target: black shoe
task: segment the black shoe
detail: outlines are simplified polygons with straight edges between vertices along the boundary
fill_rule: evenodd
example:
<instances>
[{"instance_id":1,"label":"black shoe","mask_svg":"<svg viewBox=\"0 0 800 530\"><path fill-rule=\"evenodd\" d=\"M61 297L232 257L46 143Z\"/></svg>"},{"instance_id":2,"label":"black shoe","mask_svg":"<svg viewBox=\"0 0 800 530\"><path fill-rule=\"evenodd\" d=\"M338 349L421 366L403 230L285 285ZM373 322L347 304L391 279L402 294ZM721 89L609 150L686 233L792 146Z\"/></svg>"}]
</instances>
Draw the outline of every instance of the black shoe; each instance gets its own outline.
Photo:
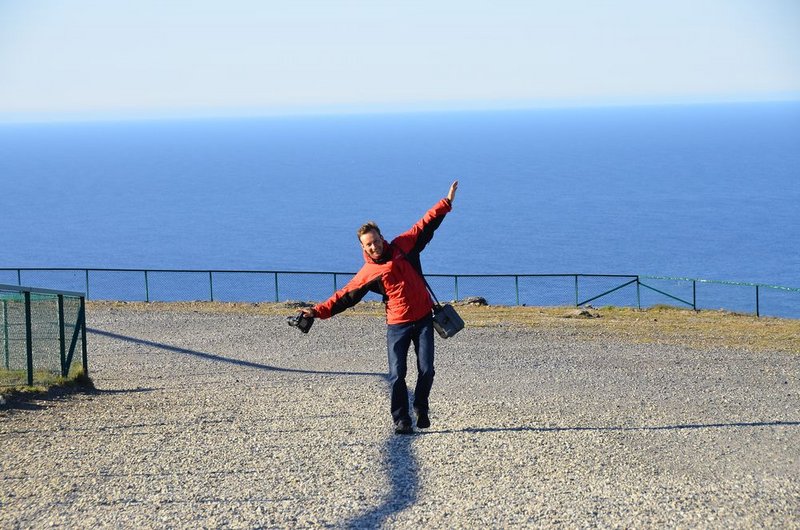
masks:
<instances>
[{"instance_id":1,"label":"black shoe","mask_svg":"<svg viewBox=\"0 0 800 530\"><path fill-rule=\"evenodd\" d=\"M414 408L417 418L416 424L418 428L422 428L424 429L430 427L430 420L427 412Z\"/></svg>"},{"instance_id":2,"label":"black shoe","mask_svg":"<svg viewBox=\"0 0 800 530\"><path fill-rule=\"evenodd\" d=\"M395 434L404 435L413 434L414 432L410 421L405 420L401 420L395 424Z\"/></svg>"}]
</instances>

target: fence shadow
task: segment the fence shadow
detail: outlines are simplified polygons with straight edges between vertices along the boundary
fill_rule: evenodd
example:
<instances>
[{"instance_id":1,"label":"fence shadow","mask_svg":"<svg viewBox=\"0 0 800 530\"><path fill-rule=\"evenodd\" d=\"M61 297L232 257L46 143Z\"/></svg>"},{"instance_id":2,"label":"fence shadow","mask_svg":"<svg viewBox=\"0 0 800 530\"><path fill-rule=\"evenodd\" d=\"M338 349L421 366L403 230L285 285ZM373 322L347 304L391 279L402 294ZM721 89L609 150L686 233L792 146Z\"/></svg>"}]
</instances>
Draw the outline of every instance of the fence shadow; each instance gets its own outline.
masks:
<instances>
[{"instance_id":1,"label":"fence shadow","mask_svg":"<svg viewBox=\"0 0 800 530\"><path fill-rule=\"evenodd\" d=\"M216 354L183 348L167 344L138 338L92 328L88 328L86 332L118 340L187 355L202 359L226 363L238 366L268 371L288 373L342 376L365 376L378 377L385 380L389 377L385 373L371 372L324 371L282 367L227 357Z\"/></svg>"},{"instance_id":2,"label":"fence shadow","mask_svg":"<svg viewBox=\"0 0 800 530\"><path fill-rule=\"evenodd\" d=\"M800 427L800 421L777 421L749 422L712 423L683 424L646 426L604 426L540 427L527 426L511 427L470 427L462 429L451 429L423 431L418 434L428 436L433 435L456 434L465 433L469 434L515 432L554 433L565 432L613 432L658 431L708 429L739 428L756 428L781 426L790 427Z\"/></svg>"},{"instance_id":3,"label":"fence shadow","mask_svg":"<svg viewBox=\"0 0 800 530\"><path fill-rule=\"evenodd\" d=\"M36 390L32 391L25 390L4 395L0 407L0 411L9 411L20 410L35 411L47 409L50 403L65 401L78 394L90 395L97 394L101 392L94 387L78 384L77 385L53 386L43 391Z\"/></svg>"},{"instance_id":4,"label":"fence shadow","mask_svg":"<svg viewBox=\"0 0 800 530\"><path fill-rule=\"evenodd\" d=\"M96 394L126 394L143 393L152 392L160 389L158 388L148 387L144 388L138 387L134 389L93 389L91 393Z\"/></svg>"}]
</instances>

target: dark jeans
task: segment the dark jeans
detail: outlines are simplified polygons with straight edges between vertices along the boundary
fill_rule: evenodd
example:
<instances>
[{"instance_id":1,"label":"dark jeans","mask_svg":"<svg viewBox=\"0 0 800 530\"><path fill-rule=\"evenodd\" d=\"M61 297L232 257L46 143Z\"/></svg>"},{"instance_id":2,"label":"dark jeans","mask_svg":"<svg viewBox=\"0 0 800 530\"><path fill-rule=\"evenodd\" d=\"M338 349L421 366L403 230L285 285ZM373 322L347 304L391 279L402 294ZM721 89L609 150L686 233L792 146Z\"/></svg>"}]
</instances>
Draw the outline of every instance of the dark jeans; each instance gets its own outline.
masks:
<instances>
[{"instance_id":1,"label":"dark jeans","mask_svg":"<svg viewBox=\"0 0 800 530\"><path fill-rule=\"evenodd\" d=\"M410 421L409 408L409 397L405 379L407 372L407 356L411 343L413 343L417 358L418 377L414 397L414 407L427 413L429 406L429 396L434 377L434 338L432 320L431 315L417 321L410 323L388 325L387 334L389 377L391 396L391 413L394 422L403 421Z\"/></svg>"}]
</instances>

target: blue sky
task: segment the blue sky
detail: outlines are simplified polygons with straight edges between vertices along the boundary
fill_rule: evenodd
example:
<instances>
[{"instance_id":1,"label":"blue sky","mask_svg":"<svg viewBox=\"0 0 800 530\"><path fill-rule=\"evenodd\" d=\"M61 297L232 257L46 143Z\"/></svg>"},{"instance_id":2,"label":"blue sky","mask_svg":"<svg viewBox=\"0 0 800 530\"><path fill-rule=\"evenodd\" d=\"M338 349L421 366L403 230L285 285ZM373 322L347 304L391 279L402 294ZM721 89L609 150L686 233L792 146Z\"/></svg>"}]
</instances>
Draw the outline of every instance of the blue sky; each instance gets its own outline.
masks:
<instances>
[{"instance_id":1,"label":"blue sky","mask_svg":"<svg viewBox=\"0 0 800 530\"><path fill-rule=\"evenodd\" d=\"M796 0L652 0L389 1L121 0L0 0L0 120L231 115L491 108L800 99L800 2Z\"/></svg>"}]
</instances>

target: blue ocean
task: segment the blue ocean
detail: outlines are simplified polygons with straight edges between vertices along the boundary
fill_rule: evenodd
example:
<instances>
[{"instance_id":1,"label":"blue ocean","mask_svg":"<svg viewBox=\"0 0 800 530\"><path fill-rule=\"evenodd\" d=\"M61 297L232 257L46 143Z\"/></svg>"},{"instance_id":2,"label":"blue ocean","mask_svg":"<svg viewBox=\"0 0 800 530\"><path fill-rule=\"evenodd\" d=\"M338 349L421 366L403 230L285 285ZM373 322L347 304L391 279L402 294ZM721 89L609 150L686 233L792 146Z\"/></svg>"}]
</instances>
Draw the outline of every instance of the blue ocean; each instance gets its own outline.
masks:
<instances>
[{"instance_id":1,"label":"blue ocean","mask_svg":"<svg viewBox=\"0 0 800 530\"><path fill-rule=\"evenodd\" d=\"M633 107L266 118L0 125L0 267L243 269L306 271L357 271L362 261L354 230L366 220L376 220L387 237L406 230L459 179L460 186L454 207L423 256L426 273L597 273L657 275L800 286L800 103L778 103Z\"/></svg>"}]
</instances>

